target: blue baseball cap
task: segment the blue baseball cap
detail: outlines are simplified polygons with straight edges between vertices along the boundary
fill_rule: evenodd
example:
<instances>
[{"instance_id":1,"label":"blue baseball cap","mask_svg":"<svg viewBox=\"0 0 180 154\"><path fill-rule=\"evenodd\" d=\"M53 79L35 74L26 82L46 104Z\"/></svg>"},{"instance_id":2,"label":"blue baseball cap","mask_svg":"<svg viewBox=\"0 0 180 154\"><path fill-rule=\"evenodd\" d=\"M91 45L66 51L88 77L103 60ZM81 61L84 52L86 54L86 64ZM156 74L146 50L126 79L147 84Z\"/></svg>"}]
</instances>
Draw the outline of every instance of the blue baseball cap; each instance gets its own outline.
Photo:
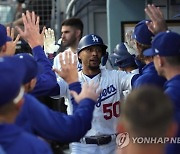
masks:
<instances>
[{"instance_id":1,"label":"blue baseball cap","mask_svg":"<svg viewBox=\"0 0 180 154\"><path fill-rule=\"evenodd\" d=\"M21 54L16 54L15 57L19 59L26 68L26 72L24 73L26 73L23 80L23 84L25 84L29 82L34 78L36 77L38 73L42 70L40 66L41 65L38 65L33 56L27 53L19 53Z\"/></svg>"},{"instance_id":2,"label":"blue baseball cap","mask_svg":"<svg viewBox=\"0 0 180 154\"><path fill-rule=\"evenodd\" d=\"M6 27L4 25L0 24L0 47L4 45L7 41L12 41L12 39L8 36L7 35Z\"/></svg>"},{"instance_id":3,"label":"blue baseball cap","mask_svg":"<svg viewBox=\"0 0 180 154\"><path fill-rule=\"evenodd\" d=\"M136 25L134 29L134 31L132 35L132 38L136 40L138 42L145 45L151 45L151 42L154 35L148 28L146 24L146 22L148 22L151 20L143 20L138 23Z\"/></svg>"},{"instance_id":4,"label":"blue baseball cap","mask_svg":"<svg viewBox=\"0 0 180 154\"><path fill-rule=\"evenodd\" d=\"M164 56L175 56L180 55L180 35L177 33L169 31L165 31L167 32L162 32L156 35L153 40L152 43L152 44L151 48L148 49L143 52L144 55L147 56L153 56L157 55Z\"/></svg>"},{"instance_id":5,"label":"blue baseball cap","mask_svg":"<svg viewBox=\"0 0 180 154\"><path fill-rule=\"evenodd\" d=\"M18 58L14 57L0 57L0 106L1 106L12 101L15 97L16 98L19 93L22 83L23 80L25 75L26 69L22 64L22 63Z\"/></svg>"}]
</instances>

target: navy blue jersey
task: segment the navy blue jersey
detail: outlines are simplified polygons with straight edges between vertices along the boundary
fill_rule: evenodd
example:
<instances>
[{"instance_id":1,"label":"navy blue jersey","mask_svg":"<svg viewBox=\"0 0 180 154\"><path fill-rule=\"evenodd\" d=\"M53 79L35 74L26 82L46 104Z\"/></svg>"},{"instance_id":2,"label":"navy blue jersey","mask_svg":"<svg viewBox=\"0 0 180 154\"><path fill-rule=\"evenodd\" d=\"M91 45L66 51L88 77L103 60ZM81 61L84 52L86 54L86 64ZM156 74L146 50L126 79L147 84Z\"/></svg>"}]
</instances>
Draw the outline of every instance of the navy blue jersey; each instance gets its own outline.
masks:
<instances>
[{"instance_id":1,"label":"navy blue jersey","mask_svg":"<svg viewBox=\"0 0 180 154\"><path fill-rule=\"evenodd\" d=\"M180 137L180 75L178 75L174 77L166 82L164 86L165 92L170 98L172 101L174 109L174 115L176 122L177 120L178 126L178 131L176 135L176 137ZM168 144L166 152L168 154L179 154L180 152L180 144Z\"/></svg>"},{"instance_id":2,"label":"navy blue jersey","mask_svg":"<svg viewBox=\"0 0 180 154\"><path fill-rule=\"evenodd\" d=\"M11 124L0 124L0 144L5 152L5 153L10 154L52 154L52 152L48 144L43 141L35 136L26 132L22 129L15 125Z\"/></svg>"},{"instance_id":3,"label":"navy blue jersey","mask_svg":"<svg viewBox=\"0 0 180 154\"><path fill-rule=\"evenodd\" d=\"M152 62L148 64L143 67L141 75L135 80L132 86L134 87L132 88L137 88L143 85L153 85L158 86L162 88L163 88L164 84L166 81L166 79L162 77L161 77L158 75L156 69L155 71L154 63Z\"/></svg>"},{"instance_id":4,"label":"navy blue jersey","mask_svg":"<svg viewBox=\"0 0 180 154\"><path fill-rule=\"evenodd\" d=\"M26 94L25 97L25 102L19 115L15 123L22 127L25 127L25 129L32 132L36 132L38 135L43 137L47 139L60 141L61 142L66 142L79 141L81 137L83 137L86 133L91 127L91 122L95 103L93 100L89 99L85 99L81 100L73 115L67 115L63 113L54 111L50 109L38 101L37 99L30 95Z\"/></svg>"},{"instance_id":5,"label":"navy blue jersey","mask_svg":"<svg viewBox=\"0 0 180 154\"><path fill-rule=\"evenodd\" d=\"M37 97L38 96L53 95L59 94L59 85L57 83L56 76L54 71L52 71L52 65L46 56L41 46L38 46L32 49L33 55L38 64L38 65L42 66L42 69L40 74L38 74L37 78L37 82L35 87L31 94Z\"/></svg>"}]
</instances>

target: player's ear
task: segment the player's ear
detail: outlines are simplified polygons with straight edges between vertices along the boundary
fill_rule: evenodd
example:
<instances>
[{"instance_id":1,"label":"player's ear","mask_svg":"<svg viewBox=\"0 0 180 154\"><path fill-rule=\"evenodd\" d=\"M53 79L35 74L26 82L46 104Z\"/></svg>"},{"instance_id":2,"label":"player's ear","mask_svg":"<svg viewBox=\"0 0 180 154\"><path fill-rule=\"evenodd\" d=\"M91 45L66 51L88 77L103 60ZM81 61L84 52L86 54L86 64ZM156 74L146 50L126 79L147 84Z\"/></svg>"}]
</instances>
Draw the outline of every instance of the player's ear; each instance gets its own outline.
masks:
<instances>
[{"instance_id":1,"label":"player's ear","mask_svg":"<svg viewBox=\"0 0 180 154\"><path fill-rule=\"evenodd\" d=\"M78 28L76 31L76 37L80 37L81 36L81 32Z\"/></svg>"},{"instance_id":2,"label":"player's ear","mask_svg":"<svg viewBox=\"0 0 180 154\"><path fill-rule=\"evenodd\" d=\"M155 63L159 66L157 67L162 67L163 65L163 61L162 57L158 56L160 55L155 55L153 59L153 60L157 62Z\"/></svg>"},{"instance_id":3,"label":"player's ear","mask_svg":"<svg viewBox=\"0 0 180 154\"><path fill-rule=\"evenodd\" d=\"M82 50L78 55L78 58L81 62L81 54Z\"/></svg>"},{"instance_id":4,"label":"player's ear","mask_svg":"<svg viewBox=\"0 0 180 154\"><path fill-rule=\"evenodd\" d=\"M30 81L32 87L35 87L37 80L38 79L34 78Z\"/></svg>"}]
</instances>

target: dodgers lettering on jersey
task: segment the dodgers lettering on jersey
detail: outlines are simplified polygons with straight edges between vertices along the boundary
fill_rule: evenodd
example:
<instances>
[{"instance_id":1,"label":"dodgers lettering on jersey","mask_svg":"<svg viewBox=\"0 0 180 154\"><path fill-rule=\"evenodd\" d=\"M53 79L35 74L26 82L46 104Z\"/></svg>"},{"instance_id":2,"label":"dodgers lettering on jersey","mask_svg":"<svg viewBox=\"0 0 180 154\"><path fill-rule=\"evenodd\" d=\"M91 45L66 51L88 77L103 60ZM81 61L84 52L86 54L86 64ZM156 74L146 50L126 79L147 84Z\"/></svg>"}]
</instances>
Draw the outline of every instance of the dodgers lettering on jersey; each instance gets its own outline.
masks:
<instances>
[{"instance_id":1,"label":"dodgers lettering on jersey","mask_svg":"<svg viewBox=\"0 0 180 154\"><path fill-rule=\"evenodd\" d=\"M100 87L102 91L98 99L95 109L93 113L92 128L87 132L86 136L96 136L104 134L115 134L116 132L116 126L118 118L120 115L120 102L123 96L122 92L126 89L131 89L131 79L133 75L134 74L126 74L125 72L113 70L112 71L104 69L101 69L101 73L92 78L92 79L85 75L81 72L79 72L79 79L82 83L87 82L89 83L93 81L94 83L98 82Z\"/></svg>"},{"instance_id":2,"label":"dodgers lettering on jersey","mask_svg":"<svg viewBox=\"0 0 180 154\"><path fill-rule=\"evenodd\" d=\"M101 93L100 92L100 96L97 101L96 106L99 107L101 106L101 101L103 101L116 94L117 93L117 89L112 85L108 86L107 88L103 89Z\"/></svg>"}]
</instances>

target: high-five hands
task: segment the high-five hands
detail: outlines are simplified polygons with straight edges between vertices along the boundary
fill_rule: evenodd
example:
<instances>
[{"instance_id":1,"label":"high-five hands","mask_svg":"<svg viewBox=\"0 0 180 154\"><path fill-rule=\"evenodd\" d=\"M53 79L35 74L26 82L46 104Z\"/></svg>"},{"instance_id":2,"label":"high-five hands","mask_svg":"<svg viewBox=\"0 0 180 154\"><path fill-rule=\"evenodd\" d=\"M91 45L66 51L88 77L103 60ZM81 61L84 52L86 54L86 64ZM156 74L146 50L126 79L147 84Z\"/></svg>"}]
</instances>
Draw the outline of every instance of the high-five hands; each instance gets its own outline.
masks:
<instances>
[{"instance_id":1,"label":"high-five hands","mask_svg":"<svg viewBox=\"0 0 180 154\"><path fill-rule=\"evenodd\" d=\"M80 94L79 95L74 91L70 91L71 94L74 98L77 103L79 103L82 99L89 98L95 101L97 101L98 96L99 97L101 91L102 90L98 89L99 84L97 83L86 83L86 82L82 85L82 89Z\"/></svg>"},{"instance_id":2,"label":"high-five hands","mask_svg":"<svg viewBox=\"0 0 180 154\"><path fill-rule=\"evenodd\" d=\"M56 69L53 70L61 77L69 84L74 83L72 82L76 82L78 81L78 77L77 62L77 55L70 51L66 50L66 51L63 52L65 53L60 53L59 56L59 62L61 66L61 69L60 70Z\"/></svg>"},{"instance_id":3,"label":"high-five hands","mask_svg":"<svg viewBox=\"0 0 180 154\"><path fill-rule=\"evenodd\" d=\"M8 41L7 43L6 54L7 56L11 56L15 54L16 46L16 45L20 38L20 35L18 34L15 39L14 34L14 28L7 27L6 32L7 30L7 36L9 36L12 40L13 41Z\"/></svg>"},{"instance_id":4,"label":"high-five hands","mask_svg":"<svg viewBox=\"0 0 180 154\"><path fill-rule=\"evenodd\" d=\"M149 4L145 9L146 14L148 15L151 21L152 22L147 22L148 29L154 34L156 35L157 33L165 31L168 29L167 26L167 25L162 12L161 11L159 7L157 7L153 4L151 5Z\"/></svg>"},{"instance_id":5,"label":"high-five hands","mask_svg":"<svg viewBox=\"0 0 180 154\"><path fill-rule=\"evenodd\" d=\"M36 16L34 11L31 13L28 11L27 10L25 15L23 12L22 17L22 18L24 26L24 32L20 27L16 26L16 28L22 38L27 41L31 48L35 48L34 47L39 45L43 46L43 37L45 29L45 26L43 29L41 33L40 32L40 28L39 23L40 19L39 16Z\"/></svg>"},{"instance_id":6,"label":"high-five hands","mask_svg":"<svg viewBox=\"0 0 180 154\"><path fill-rule=\"evenodd\" d=\"M46 54L53 54L53 53L58 51L59 47L60 46L55 44L55 39L54 30L50 28L47 29L45 29L44 40L44 50Z\"/></svg>"}]
</instances>

